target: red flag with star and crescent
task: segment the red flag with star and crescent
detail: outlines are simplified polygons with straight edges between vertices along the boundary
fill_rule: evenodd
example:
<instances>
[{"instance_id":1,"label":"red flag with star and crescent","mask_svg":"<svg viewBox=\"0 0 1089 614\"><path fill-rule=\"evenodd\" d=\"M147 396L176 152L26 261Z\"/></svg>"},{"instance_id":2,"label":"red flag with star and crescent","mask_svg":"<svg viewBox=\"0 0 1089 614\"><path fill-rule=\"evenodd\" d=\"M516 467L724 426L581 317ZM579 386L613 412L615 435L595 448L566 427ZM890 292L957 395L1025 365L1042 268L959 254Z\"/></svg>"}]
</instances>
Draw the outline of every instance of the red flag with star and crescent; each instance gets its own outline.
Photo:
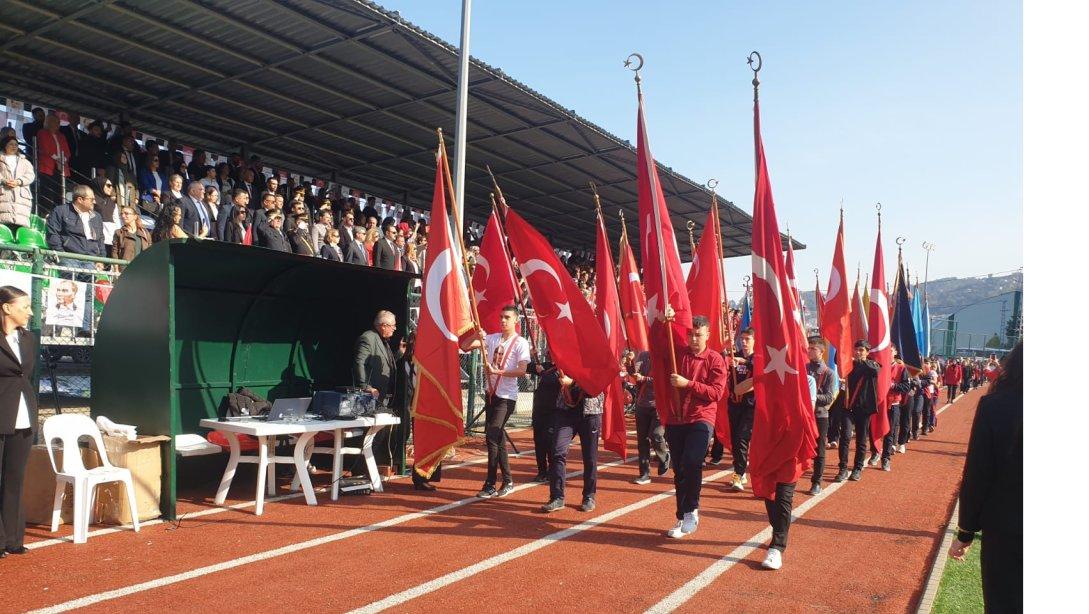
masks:
<instances>
[{"instance_id":1,"label":"red flag with star and crescent","mask_svg":"<svg viewBox=\"0 0 1089 614\"><path fill-rule=\"evenodd\" d=\"M820 320L821 336L836 348L836 364L840 377L846 377L850 370L853 353L853 344L856 339L852 339L851 306L846 285L845 240L843 216L841 211L840 220L831 269Z\"/></svg>"},{"instance_id":2,"label":"red flag with star and crescent","mask_svg":"<svg viewBox=\"0 0 1089 614\"><path fill-rule=\"evenodd\" d=\"M626 228L622 232L619 247L620 262L619 291L619 296L628 346L632 350L637 352L649 350L648 327L646 316L646 300L637 265L629 243Z\"/></svg>"},{"instance_id":3,"label":"red flag with star and crescent","mask_svg":"<svg viewBox=\"0 0 1089 614\"><path fill-rule=\"evenodd\" d=\"M692 325L692 314L675 235L654 159L650 149L645 120L643 95L640 89L638 97L637 140L637 185L641 251L650 333L651 372L657 409L663 423L668 423L671 416L680 415L679 397L670 383L670 375L673 369L671 357L687 345L687 334ZM667 322L662 318L667 305L676 313L672 325L672 346Z\"/></svg>"},{"instance_id":4,"label":"red flag with star and crescent","mask_svg":"<svg viewBox=\"0 0 1089 614\"><path fill-rule=\"evenodd\" d=\"M890 427L887 411L888 407L887 394L891 386L892 358L892 351L889 302L885 280L881 230L879 225L875 250L874 266L871 281L868 328L868 341L870 345L869 359L881 365L877 379L877 411L871 418L871 438L877 451Z\"/></svg>"},{"instance_id":5,"label":"red flag with star and crescent","mask_svg":"<svg viewBox=\"0 0 1089 614\"><path fill-rule=\"evenodd\" d=\"M709 211L686 283L693 315L705 315L709 322L709 333L708 348L721 353L727 346L726 326L722 307L725 303L725 288L719 240L720 233L714 205ZM728 413L728 402L729 394L724 394L718 404L714 435L725 448L731 448Z\"/></svg>"},{"instance_id":6,"label":"red flag with star and crescent","mask_svg":"<svg viewBox=\"0 0 1089 614\"><path fill-rule=\"evenodd\" d=\"M536 230L514 211L507 212L506 225L511 247L527 286L538 321L549 342L549 352L558 368L577 383L588 395L595 396L604 392L611 382L619 378L619 364L611 349L607 338L592 309L544 236Z\"/></svg>"},{"instance_id":7,"label":"red flag with star and crescent","mask_svg":"<svg viewBox=\"0 0 1089 614\"><path fill-rule=\"evenodd\" d=\"M605 333L612 356L618 361L625 344L622 331L619 302L614 265L607 235L599 209L596 248L595 271L595 309L598 321ZM626 458L626 448L627 434L624 419L624 391L620 377L614 377L606 389L605 404L602 418L601 437L603 447L618 454L622 458Z\"/></svg>"},{"instance_id":8,"label":"red flag with star and crescent","mask_svg":"<svg viewBox=\"0 0 1089 614\"><path fill-rule=\"evenodd\" d=\"M462 442L465 420L461 394L458 338L472 330L473 326L461 258L450 227L445 197L446 192L440 152L437 166L431 216L432 230L429 253L423 274L423 288L413 358L418 380L412 403L414 454L414 470L424 477L430 477L449 449Z\"/></svg>"},{"instance_id":9,"label":"red flag with star and crescent","mask_svg":"<svg viewBox=\"0 0 1089 614\"><path fill-rule=\"evenodd\" d=\"M497 214L493 211L485 230L476 259L476 266L473 272L472 284L481 326L487 334L500 332L499 315L503 307L516 303L515 283L510 261L503 244L504 238Z\"/></svg>"},{"instance_id":10,"label":"red flag with star and crescent","mask_svg":"<svg viewBox=\"0 0 1089 614\"><path fill-rule=\"evenodd\" d=\"M750 449L750 476L754 495L774 501L777 483L794 483L812 463L816 448L816 427L806 373L806 341L793 291L789 282L761 136L759 106L757 102L754 106L754 132L756 167L752 244L753 326L755 330L754 385L756 403Z\"/></svg>"}]
</instances>

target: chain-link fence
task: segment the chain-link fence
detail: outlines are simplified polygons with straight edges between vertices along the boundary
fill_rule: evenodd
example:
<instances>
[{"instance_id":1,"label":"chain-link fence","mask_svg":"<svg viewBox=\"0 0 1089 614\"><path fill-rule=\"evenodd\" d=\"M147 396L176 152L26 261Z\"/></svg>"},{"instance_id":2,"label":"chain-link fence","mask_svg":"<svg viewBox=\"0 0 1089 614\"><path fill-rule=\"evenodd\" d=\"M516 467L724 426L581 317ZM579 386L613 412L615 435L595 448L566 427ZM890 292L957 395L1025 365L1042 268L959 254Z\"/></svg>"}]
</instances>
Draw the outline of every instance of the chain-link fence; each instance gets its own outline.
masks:
<instances>
[{"instance_id":1,"label":"chain-link fence","mask_svg":"<svg viewBox=\"0 0 1089 614\"><path fill-rule=\"evenodd\" d=\"M63 413L76 413L90 415L91 369L95 339L99 318L124 261L59 253L23 245L0 244L0 285L13 285L31 294L33 313L29 328L40 333L40 352L37 366L39 421L43 421L51 415Z\"/></svg>"}]
</instances>

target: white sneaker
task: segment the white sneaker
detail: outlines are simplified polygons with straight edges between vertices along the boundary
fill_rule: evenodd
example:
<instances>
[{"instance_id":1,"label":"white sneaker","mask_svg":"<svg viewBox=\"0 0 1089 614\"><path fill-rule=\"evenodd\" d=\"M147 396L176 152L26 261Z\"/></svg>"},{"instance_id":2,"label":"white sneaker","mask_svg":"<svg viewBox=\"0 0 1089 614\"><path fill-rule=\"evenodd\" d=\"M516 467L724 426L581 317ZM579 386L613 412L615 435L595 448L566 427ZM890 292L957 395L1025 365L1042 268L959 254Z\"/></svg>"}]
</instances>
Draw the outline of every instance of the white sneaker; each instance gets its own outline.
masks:
<instances>
[{"instance_id":1,"label":"white sneaker","mask_svg":"<svg viewBox=\"0 0 1089 614\"><path fill-rule=\"evenodd\" d=\"M741 477L741 482L744 486L744 484L748 484L749 480L748 479L748 474L742 474Z\"/></svg>"},{"instance_id":2,"label":"white sneaker","mask_svg":"<svg viewBox=\"0 0 1089 614\"><path fill-rule=\"evenodd\" d=\"M699 510L684 514L682 521L682 530L684 534L692 534L698 527L699 520L698 515L698 511Z\"/></svg>"},{"instance_id":3,"label":"white sneaker","mask_svg":"<svg viewBox=\"0 0 1089 614\"><path fill-rule=\"evenodd\" d=\"M766 569L773 570L779 570L783 565L781 552L777 549L769 548L766 557L761 565Z\"/></svg>"},{"instance_id":4,"label":"white sneaker","mask_svg":"<svg viewBox=\"0 0 1089 614\"><path fill-rule=\"evenodd\" d=\"M675 526L666 533L667 537L677 539L682 538L685 534L683 530L683 520L678 520Z\"/></svg>"},{"instance_id":5,"label":"white sneaker","mask_svg":"<svg viewBox=\"0 0 1089 614\"><path fill-rule=\"evenodd\" d=\"M902 454L907 452L906 451L906 444L900 444L898 447L898 452Z\"/></svg>"}]
</instances>

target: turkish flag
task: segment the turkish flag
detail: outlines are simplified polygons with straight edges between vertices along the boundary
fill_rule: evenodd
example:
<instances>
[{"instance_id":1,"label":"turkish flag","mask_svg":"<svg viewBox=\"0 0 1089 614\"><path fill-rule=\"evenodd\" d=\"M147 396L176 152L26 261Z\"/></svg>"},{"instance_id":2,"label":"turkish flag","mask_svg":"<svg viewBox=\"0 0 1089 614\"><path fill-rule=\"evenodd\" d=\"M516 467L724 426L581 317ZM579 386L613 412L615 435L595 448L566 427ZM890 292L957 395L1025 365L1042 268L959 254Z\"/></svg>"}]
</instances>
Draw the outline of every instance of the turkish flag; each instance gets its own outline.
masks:
<instances>
[{"instance_id":1,"label":"turkish flag","mask_svg":"<svg viewBox=\"0 0 1089 614\"><path fill-rule=\"evenodd\" d=\"M625 229L621 236L619 249L620 255L619 297L624 323L628 347L637 352L649 350L648 327L646 316L646 301L643 288L638 269Z\"/></svg>"},{"instance_id":2,"label":"turkish flag","mask_svg":"<svg viewBox=\"0 0 1089 614\"><path fill-rule=\"evenodd\" d=\"M473 272L472 283L481 327L488 333L500 332L499 321L499 314L503 307L516 303L515 283L510 261L503 244L504 238L497 214L493 212L485 230L476 259L476 267Z\"/></svg>"},{"instance_id":3,"label":"turkish flag","mask_svg":"<svg viewBox=\"0 0 1089 614\"><path fill-rule=\"evenodd\" d=\"M675 236L655 163L650 148L645 123L643 95L640 89L638 97L637 140L637 178L641 249L641 261L643 265L648 317L650 321L650 344L651 370L657 409L664 425L669 422L668 416L680 415L679 396L670 384L674 356L687 345L687 333L691 326L692 315ZM672 345L664 315L666 306L672 307L675 317L672 326Z\"/></svg>"},{"instance_id":4,"label":"turkish flag","mask_svg":"<svg viewBox=\"0 0 1089 614\"><path fill-rule=\"evenodd\" d=\"M725 303L725 294L723 270L719 240L720 235L715 208L713 206L708 214L704 229L691 266L686 283L693 315L705 315L710 322L708 348L721 353L727 346L726 324L724 320L722 307ZM715 436L724 447L731 448L727 406L729 394L725 394L718 404L715 426Z\"/></svg>"},{"instance_id":5,"label":"turkish flag","mask_svg":"<svg viewBox=\"0 0 1089 614\"><path fill-rule=\"evenodd\" d=\"M611 354L618 362L624 347L618 293L615 281L616 277L610 248L603 221L599 214L596 247L595 276L596 281L595 294L595 309L598 321L605 334ZM626 448L627 434L624 419L624 390L619 377L613 377L606 390L605 403L602 419L602 443L604 448L614 452L622 458L626 458Z\"/></svg>"},{"instance_id":6,"label":"turkish flag","mask_svg":"<svg viewBox=\"0 0 1089 614\"><path fill-rule=\"evenodd\" d=\"M859 340L868 339L868 327L866 306L863 300L859 280L856 275L856 282L853 295L850 315L851 327L851 338L849 346L851 350L853 361L853 344ZM850 370L850 365L848 365L847 371L840 374L845 377Z\"/></svg>"},{"instance_id":7,"label":"turkish flag","mask_svg":"<svg viewBox=\"0 0 1089 614\"><path fill-rule=\"evenodd\" d=\"M707 346L717 352L722 352L726 345L725 324L722 312L724 301L723 269L720 257L719 241L713 208L708 214L704 229L693 260L686 283L692 314L706 316L710 323L710 336Z\"/></svg>"},{"instance_id":8,"label":"turkish flag","mask_svg":"<svg viewBox=\"0 0 1089 614\"><path fill-rule=\"evenodd\" d=\"M446 192L441 157L437 165L431 218L433 230L423 276L423 288L413 358L418 378L412 405L415 472L429 478L449 450L461 441L465 422L461 392L458 338L473 328L461 258L448 218L445 197Z\"/></svg>"},{"instance_id":9,"label":"turkish flag","mask_svg":"<svg viewBox=\"0 0 1089 614\"><path fill-rule=\"evenodd\" d=\"M881 444L883 438L890 430L887 412L887 396L891 383L892 349L889 313L889 301L885 279L880 225L878 229L873 272L871 282L868 327L868 341L870 345L869 359L879 363L881 367L878 373L876 389L877 403L877 411L871 418L871 437L875 445L875 451Z\"/></svg>"},{"instance_id":10,"label":"turkish flag","mask_svg":"<svg viewBox=\"0 0 1089 614\"><path fill-rule=\"evenodd\" d=\"M574 380L590 396L601 394L619 375L619 363L610 346L607 338L592 309L546 239L514 211L507 212L506 225L512 251L518 262L540 325L547 337L552 358L559 369Z\"/></svg>"},{"instance_id":11,"label":"turkish flag","mask_svg":"<svg viewBox=\"0 0 1089 614\"><path fill-rule=\"evenodd\" d=\"M865 336L852 337L851 306L849 297L846 291L845 238L843 217L841 213L834 254L826 292L823 298L824 302L820 318L821 336L836 348L836 363L840 377L845 377L850 370L853 357L853 342Z\"/></svg>"},{"instance_id":12,"label":"turkish flag","mask_svg":"<svg viewBox=\"0 0 1089 614\"><path fill-rule=\"evenodd\" d=\"M812 463L816 448L816 423L806 375L806 341L783 255L782 240L779 232L760 130L759 104L754 104L754 129L756 168L756 181L752 230L752 256L753 322L755 331L754 388L756 403L750 449L750 474L754 495L774 501L777 483L794 483Z\"/></svg>"}]
</instances>

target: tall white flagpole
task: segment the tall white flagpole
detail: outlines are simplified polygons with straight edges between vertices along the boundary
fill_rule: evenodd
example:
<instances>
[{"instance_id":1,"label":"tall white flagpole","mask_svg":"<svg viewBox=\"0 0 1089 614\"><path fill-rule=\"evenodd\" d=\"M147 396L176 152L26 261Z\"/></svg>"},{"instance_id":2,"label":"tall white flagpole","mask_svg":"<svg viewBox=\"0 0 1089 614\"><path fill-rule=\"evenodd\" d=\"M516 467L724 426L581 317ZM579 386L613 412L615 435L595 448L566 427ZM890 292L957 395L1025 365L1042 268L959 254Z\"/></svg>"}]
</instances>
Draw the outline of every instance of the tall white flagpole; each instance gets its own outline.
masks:
<instances>
[{"instance_id":1,"label":"tall white flagpole","mask_svg":"<svg viewBox=\"0 0 1089 614\"><path fill-rule=\"evenodd\" d=\"M455 137L455 176L454 181L458 218L464 226L465 217L464 213L466 142L467 108L469 77L469 61L471 0L462 0L462 16L457 97ZM462 235L465 229L461 227L456 230Z\"/></svg>"}]
</instances>

